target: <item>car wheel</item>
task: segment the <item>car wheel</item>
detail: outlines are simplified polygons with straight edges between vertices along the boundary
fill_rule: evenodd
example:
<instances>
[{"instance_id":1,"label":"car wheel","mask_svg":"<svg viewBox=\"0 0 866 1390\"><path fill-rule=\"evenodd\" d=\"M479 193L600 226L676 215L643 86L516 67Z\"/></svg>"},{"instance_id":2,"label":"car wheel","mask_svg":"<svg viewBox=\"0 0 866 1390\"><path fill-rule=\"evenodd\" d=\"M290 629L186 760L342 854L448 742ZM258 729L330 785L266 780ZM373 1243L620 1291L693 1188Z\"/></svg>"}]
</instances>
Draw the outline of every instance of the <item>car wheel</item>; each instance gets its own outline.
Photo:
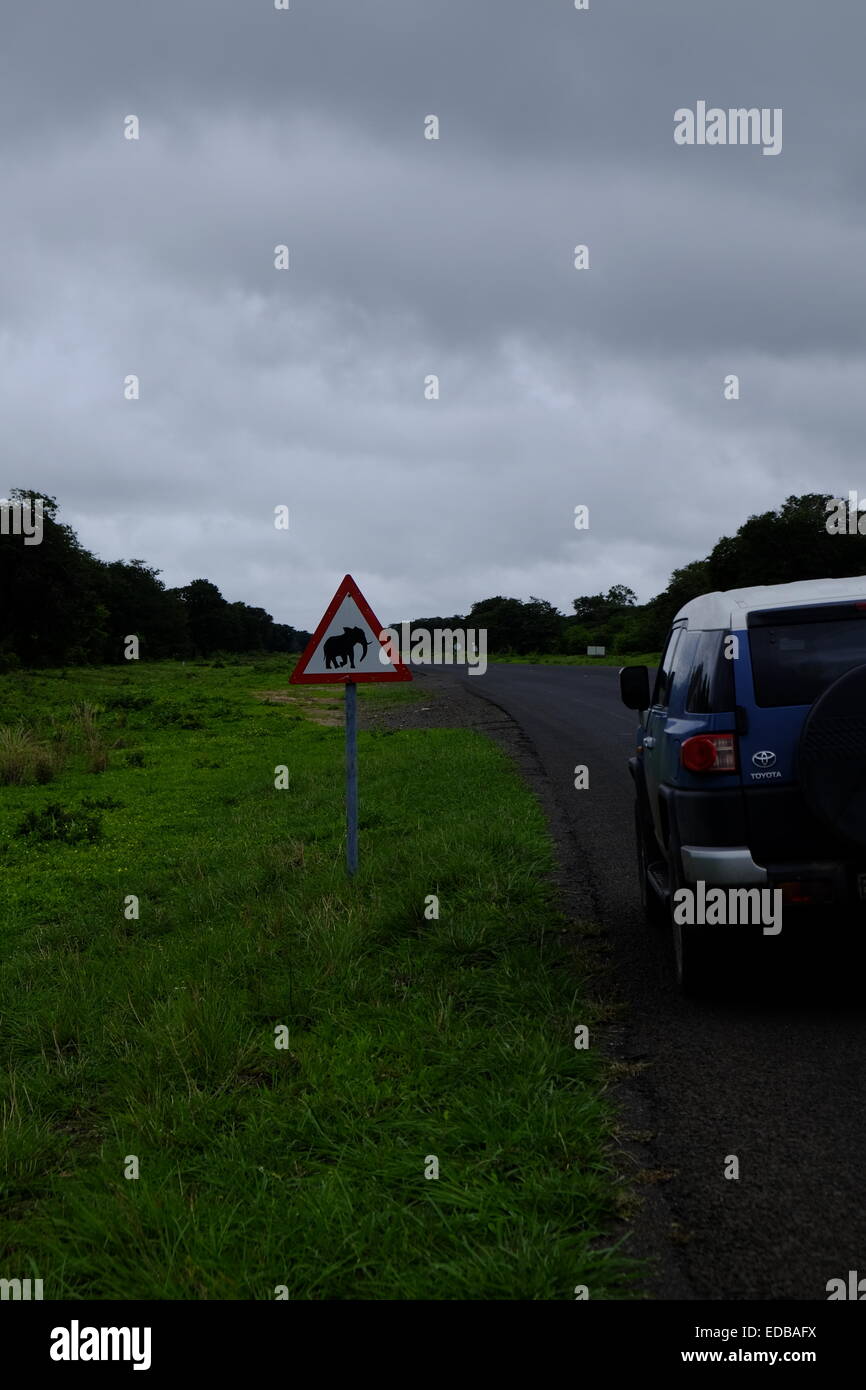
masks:
<instances>
[{"instance_id":1,"label":"car wheel","mask_svg":"<svg viewBox=\"0 0 866 1390\"><path fill-rule=\"evenodd\" d=\"M636 849L641 906L646 920L650 926L657 928L666 925L668 918L666 905L655 890L648 872L647 836L639 803L635 803L635 827Z\"/></svg>"}]
</instances>

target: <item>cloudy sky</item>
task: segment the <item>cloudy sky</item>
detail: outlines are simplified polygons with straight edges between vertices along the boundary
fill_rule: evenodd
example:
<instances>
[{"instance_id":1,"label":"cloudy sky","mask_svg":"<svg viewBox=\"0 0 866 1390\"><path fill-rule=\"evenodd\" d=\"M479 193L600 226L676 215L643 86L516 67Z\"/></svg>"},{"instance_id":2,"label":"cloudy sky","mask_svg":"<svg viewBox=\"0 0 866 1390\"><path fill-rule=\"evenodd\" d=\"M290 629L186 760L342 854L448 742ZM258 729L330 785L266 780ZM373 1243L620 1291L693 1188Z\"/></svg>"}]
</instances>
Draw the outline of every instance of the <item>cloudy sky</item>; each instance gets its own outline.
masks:
<instances>
[{"instance_id":1,"label":"cloudy sky","mask_svg":"<svg viewBox=\"0 0 866 1390\"><path fill-rule=\"evenodd\" d=\"M574 596L626 582L645 600L747 517L801 491L866 492L866 272L866 102L861 91L866 12L861 0L592 0L584 13L570 0L292 0L287 12L264 0L12 0L2 18L0 76L3 212L0 221L0 403L6 436L4 484L53 493L85 544L105 559L143 557L173 586L199 576L297 626L313 627L344 572L352 572L382 620L460 612L492 593L545 597L568 609ZM677 146L673 112L702 100L715 107L783 108L783 150L773 158L755 146ZM590 507L589 531L574 530L575 505ZM727 374L740 376L740 400L724 400ZM140 400L123 399L128 375L140 377ZM290 507L289 532L272 525L278 505ZM576 244L589 246L589 269L574 269ZM440 399L425 400L425 377L439 376ZM274 268L276 245L289 246L289 270ZM140 139L123 138L126 116L138 116ZM424 139L427 116L439 117L439 140Z\"/></svg>"}]
</instances>

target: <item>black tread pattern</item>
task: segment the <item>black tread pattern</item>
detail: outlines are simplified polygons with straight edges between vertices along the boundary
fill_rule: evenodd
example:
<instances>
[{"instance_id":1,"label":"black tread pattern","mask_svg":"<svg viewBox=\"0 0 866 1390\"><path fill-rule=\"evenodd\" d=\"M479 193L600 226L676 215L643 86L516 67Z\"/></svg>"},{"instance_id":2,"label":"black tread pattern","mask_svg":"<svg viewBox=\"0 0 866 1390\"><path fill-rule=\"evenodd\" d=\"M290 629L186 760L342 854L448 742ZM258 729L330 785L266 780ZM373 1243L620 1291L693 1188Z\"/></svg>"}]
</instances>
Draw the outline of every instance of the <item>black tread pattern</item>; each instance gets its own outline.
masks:
<instances>
[{"instance_id":1,"label":"black tread pattern","mask_svg":"<svg viewBox=\"0 0 866 1390\"><path fill-rule=\"evenodd\" d=\"M805 720L798 749L797 770L805 800L814 814L837 833L857 846L866 846L866 665L849 670L818 697Z\"/></svg>"}]
</instances>

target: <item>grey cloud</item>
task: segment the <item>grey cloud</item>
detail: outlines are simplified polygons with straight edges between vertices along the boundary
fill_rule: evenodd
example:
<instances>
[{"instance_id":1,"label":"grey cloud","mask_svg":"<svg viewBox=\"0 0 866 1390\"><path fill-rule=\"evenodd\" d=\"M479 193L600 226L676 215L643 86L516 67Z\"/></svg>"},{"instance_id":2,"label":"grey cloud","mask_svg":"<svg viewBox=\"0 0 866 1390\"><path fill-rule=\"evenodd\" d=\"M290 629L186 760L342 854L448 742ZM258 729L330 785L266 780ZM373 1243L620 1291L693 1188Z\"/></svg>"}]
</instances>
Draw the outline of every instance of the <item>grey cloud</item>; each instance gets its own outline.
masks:
<instances>
[{"instance_id":1,"label":"grey cloud","mask_svg":"<svg viewBox=\"0 0 866 1390\"><path fill-rule=\"evenodd\" d=\"M54 491L85 543L107 557L141 555L177 584L198 575L296 625L311 626L345 570L354 572L383 618L457 611L490 592L537 593L566 606L576 594L628 582L645 598L665 584L670 569L705 553L720 533L793 492L863 486L862 104L859 66L866 21L856 4L602 3L579 15L563 0L499 3L295 0L286 16L261 3L65 3L16 8L0 57L4 202L0 265L0 403L7 426L7 482ZM753 149L677 149L672 140L673 110L700 97L719 104L784 106L784 153L774 160ZM578 536L570 520L577 502L592 506L592 531ZM119 124L129 111L141 115L142 141L124 142ZM442 117L442 140L424 142L420 122L429 111ZM570 255L576 241L590 245L591 271L576 273ZM291 533L273 533L272 507L292 507ZM741 375L741 401L722 401L725 373ZM126 373L141 374L142 400L122 401ZM293 269L273 270L273 246L289 243ZM442 400L424 402L422 380L440 374Z\"/></svg>"}]
</instances>

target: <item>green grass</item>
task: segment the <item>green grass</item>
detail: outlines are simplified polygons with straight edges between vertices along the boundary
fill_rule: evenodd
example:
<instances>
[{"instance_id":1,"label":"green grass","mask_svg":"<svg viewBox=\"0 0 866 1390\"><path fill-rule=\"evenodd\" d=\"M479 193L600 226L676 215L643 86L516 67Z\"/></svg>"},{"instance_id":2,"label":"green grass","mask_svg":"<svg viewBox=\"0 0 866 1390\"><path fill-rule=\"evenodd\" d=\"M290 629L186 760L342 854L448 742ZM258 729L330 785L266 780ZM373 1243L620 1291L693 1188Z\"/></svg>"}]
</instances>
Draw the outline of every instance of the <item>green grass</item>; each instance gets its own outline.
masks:
<instances>
[{"instance_id":1,"label":"green grass","mask_svg":"<svg viewBox=\"0 0 866 1390\"><path fill-rule=\"evenodd\" d=\"M285 688L291 662L277 658L256 662L103 668L0 676L0 725L26 724L39 746L61 751L53 780L7 784L0 805L0 1275L43 1278L46 1299L271 1299L280 1285L295 1299L571 1299L579 1283L595 1298L635 1297L637 1269L610 1235L623 1202L599 1052L573 1048L574 1025L597 1022L550 901L551 845L537 805L498 748L470 730L363 732L359 735L361 870L354 885L344 876L343 735L304 717L312 702L333 703L330 689L294 687L291 704L263 704L250 692ZM419 699L413 686L361 686L362 702ZM49 838L93 822L95 838ZM288 765L290 789L274 790L274 768ZM429 894L439 897L439 920L424 916ZM138 920L123 913L128 894L139 897ZM439 1180L423 1176L430 1155L439 1159ZM123 1176L131 1155L138 1159L140 1177ZM283 1024L289 1045L274 1047Z\"/></svg>"},{"instance_id":2,"label":"green grass","mask_svg":"<svg viewBox=\"0 0 866 1390\"><path fill-rule=\"evenodd\" d=\"M513 654L488 656L488 664L533 664L605 666L614 666L619 667L644 664L650 667L658 666L661 653L627 654L607 654L603 657L568 654L535 654L521 655Z\"/></svg>"}]
</instances>

